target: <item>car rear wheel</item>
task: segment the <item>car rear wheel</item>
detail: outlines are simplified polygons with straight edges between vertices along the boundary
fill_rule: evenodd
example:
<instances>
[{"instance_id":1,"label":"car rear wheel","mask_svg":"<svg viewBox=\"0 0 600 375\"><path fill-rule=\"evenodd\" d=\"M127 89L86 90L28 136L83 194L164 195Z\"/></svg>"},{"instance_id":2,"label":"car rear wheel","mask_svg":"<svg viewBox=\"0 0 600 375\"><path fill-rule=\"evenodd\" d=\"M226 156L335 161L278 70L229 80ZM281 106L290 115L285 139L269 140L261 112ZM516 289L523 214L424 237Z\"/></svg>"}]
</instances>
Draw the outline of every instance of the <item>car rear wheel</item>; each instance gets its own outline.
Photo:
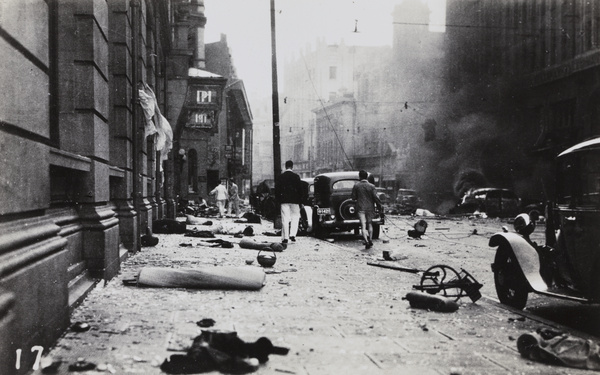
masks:
<instances>
[{"instance_id":1,"label":"car rear wheel","mask_svg":"<svg viewBox=\"0 0 600 375\"><path fill-rule=\"evenodd\" d=\"M493 267L495 287L497 295L501 303L517 309L522 309L526 306L529 290L528 286L522 271L513 253L512 249L506 246L500 246L497 250Z\"/></svg>"},{"instance_id":2,"label":"car rear wheel","mask_svg":"<svg viewBox=\"0 0 600 375\"><path fill-rule=\"evenodd\" d=\"M339 209L339 213L342 219L345 220L358 220L358 211L356 205L356 201L355 201L351 199L347 199L340 204Z\"/></svg>"}]
</instances>

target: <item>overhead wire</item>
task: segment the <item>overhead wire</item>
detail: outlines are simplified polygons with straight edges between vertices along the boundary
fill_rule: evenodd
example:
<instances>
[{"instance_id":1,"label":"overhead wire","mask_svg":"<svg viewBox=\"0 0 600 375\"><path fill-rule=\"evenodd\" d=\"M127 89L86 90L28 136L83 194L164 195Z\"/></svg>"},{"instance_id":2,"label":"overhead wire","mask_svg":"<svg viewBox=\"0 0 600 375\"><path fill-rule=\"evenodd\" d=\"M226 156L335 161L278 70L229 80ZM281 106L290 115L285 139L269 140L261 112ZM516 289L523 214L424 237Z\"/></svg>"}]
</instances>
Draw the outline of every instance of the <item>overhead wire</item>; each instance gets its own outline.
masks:
<instances>
[{"instance_id":1,"label":"overhead wire","mask_svg":"<svg viewBox=\"0 0 600 375\"><path fill-rule=\"evenodd\" d=\"M335 128L332 123L329 115L321 97L318 92L315 85L313 80L310 74L310 70L307 63L305 57L304 59L304 54L301 54L308 76L314 91L323 110L328 123L335 136L341 150L345 158L345 162L350 166L350 169L355 169L349 157L346 152L338 134Z\"/></svg>"},{"instance_id":2,"label":"overhead wire","mask_svg":"<svg viewBox=\"0 0 600 375\"><path fill-rule=\"evenodd\" d=\"M565 28L543 27L545 28L526 28L522 26L504 26L482 25L454 24L442 24L430 23L408 22L403 22L395 21L391 23L393 24L409 26L426 26L435 27L458 28L487 29L510 30L522 31L525 32L527 31L533 34L527 34L521 35L531 37L538 33L542 30L565 32Z\"/></svg>"}]
</instances>

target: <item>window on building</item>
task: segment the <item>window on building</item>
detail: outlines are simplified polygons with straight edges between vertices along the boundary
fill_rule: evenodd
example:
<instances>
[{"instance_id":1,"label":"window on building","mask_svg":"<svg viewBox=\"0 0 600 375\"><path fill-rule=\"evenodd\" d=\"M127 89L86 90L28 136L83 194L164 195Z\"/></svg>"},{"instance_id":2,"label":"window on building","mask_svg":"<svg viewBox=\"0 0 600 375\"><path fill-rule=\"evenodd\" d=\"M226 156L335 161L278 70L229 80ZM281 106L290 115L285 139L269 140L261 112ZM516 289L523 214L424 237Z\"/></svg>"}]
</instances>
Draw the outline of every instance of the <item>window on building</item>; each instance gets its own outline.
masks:
<instances>
[{"instance_id":1,"label":"window on building","mask_svg":"<svg viewBox=\"0 0 600 375\"><path fill-rule=\"evenodd\" d=\"M338 79L337 78L337 67L335 66L330 66L329 69L329 79L334 80Z\"/></svg>"}]
</instances>

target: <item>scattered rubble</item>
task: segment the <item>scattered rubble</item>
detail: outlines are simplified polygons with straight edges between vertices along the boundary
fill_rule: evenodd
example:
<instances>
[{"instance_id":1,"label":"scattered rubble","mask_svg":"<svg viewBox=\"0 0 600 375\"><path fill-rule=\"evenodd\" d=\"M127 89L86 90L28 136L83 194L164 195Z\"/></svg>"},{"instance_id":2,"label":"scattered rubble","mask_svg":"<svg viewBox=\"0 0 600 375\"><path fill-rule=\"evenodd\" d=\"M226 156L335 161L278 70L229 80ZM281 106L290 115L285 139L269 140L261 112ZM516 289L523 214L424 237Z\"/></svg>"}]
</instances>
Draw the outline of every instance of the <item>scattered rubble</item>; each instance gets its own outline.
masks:
<instances>
[{"instance_id":1,"label":"scattered rubble","mask_svg":"<svg viewBox=\"0 0 600 375\"><path fill-rule=\"evenodd\" d=\"M553 365L557 365L592 370L600 370L600 344L593 340L581 338L564 333L552 330L539 330L536 332L526 333L521 335L517 341L517 348L522 357L535 361Z\"/></svg>"},{"instance_id":2,"label":"scattered rubble","mask_svg":"<svg viewBox=\"0 0 600 375\"><path fill-rule=\"evenodd\" d=\"M178 374L185 373L189 374L213 371L220 371L224 373L231 373L242 374L254 372L263 364L268 361L271 354L288 355L289 349L284 347L274 346L268 338L262 337L252 343L247 343L240 339L235 331L230 332L211 330L203 330L201 334L195 338L191 347L185 355L174 354L164 361L160 367L162 371L171 374Z\"/></svg>"},{"instance_id":3,"label":"scattered rubble","mask_svg":"<svg viewBox=\"0 0 600 375\"><path fill-rule=\"evenodd\" d=\"M456 302L446 298L429 294L430 293L414 292L409 292L403 299L409 301L411 307L415 308L424 309L441 312L453 312L458 310L459 306Z\"/></svg>"}]
</instances>

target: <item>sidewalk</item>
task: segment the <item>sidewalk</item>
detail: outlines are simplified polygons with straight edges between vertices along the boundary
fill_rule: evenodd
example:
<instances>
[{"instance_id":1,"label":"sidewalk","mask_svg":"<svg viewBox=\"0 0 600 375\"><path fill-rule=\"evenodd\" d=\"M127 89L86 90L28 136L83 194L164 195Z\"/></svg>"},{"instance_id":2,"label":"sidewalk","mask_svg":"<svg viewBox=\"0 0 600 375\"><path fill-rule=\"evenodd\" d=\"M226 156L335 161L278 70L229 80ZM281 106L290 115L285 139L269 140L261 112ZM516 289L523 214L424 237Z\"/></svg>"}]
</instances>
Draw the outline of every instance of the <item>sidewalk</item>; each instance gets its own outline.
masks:
<instances>
[{"instance_id":1,"label":"sidewalk","mask_svg":"<svg viewBox=\"0 0 600 375\"><path fill-rule=\"evenodd\" d=\"M86 374L163 374L159 367L169 355L184 352L202 329L195 323L203 319L213 319L216 323L211 329L235 331L242 340L250 342L266 336L276 345L290 348L288 355L270 355L269 361L259 367L257 374L519 374L575 374L592 372L562 367L554 367L522 359L517 351L516 338L541 326L540 322L522 318L482 299L473 304L468 298L461 299L459 310L453 313L442 313L410 308L409 303L402 299L420 278L412 274L368 266L367 262L378 258L386 245L378 240L371 251L350 248L308 237L300 237L277 256L275 267L267 269L266 284L260 291L228 291L161 288L144 288L124 285L123 280L149 266L181 268L209 265L220 266L261 267L256 263L257 250L243 249L236 244L230 249L198 246L180 247L182 243L196 245L201 239L176 234L159 235L158 246L145 248L125 261L120 275L107 283L100 283L74 312L70 321L86 323L92 328L84 332L68 331L46 357L62 361L57 373L67 375L69 365L80 359L94 363L97 367ZM273 231L271 223L264 221L261 225L254 224L255 240L279 242L280 238L260 235L265 231ZM216 236L238 244L240 239L229 235ZM415 251L394 245L395 251ZM255 260L251 266L245 260Z\"/></svg>"}]
</instances>

